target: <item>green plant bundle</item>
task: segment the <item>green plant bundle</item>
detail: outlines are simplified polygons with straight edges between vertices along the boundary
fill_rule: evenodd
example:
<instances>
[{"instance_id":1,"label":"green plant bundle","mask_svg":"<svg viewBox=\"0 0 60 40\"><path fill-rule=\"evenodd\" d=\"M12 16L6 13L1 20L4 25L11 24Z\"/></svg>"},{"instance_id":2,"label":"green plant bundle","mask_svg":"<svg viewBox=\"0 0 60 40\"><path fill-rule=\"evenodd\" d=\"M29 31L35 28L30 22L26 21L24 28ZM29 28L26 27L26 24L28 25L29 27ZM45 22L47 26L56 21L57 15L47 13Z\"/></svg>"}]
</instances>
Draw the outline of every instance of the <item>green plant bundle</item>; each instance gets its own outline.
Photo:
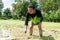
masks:
<instances>
[{"instance_id":1,"label":"green plant bundle","mask_svg":"<svg viewBox=\"0 0 60 40\"><path fill-rule=\"evenodd\" d=\"M32 22L35 24L39 23L41 20L41 18L36 16L33 18L32 17Z\"/></svg>"}]
</instances>

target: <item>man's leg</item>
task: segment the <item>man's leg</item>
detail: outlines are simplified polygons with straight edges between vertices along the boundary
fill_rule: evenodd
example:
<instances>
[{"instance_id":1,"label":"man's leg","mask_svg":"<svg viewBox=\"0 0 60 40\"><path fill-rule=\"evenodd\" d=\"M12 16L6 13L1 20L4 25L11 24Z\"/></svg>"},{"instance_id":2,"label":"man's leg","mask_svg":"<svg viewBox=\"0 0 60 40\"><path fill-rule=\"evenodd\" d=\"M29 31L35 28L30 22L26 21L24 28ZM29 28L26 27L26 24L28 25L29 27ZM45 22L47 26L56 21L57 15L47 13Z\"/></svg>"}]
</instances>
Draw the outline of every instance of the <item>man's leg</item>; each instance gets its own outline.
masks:
<instances>
[{"instance_id":1,"label":"man's leg","mask_svg":"<svg viewBox=\"0 0 60 40\"><path fill-rule=\"evenodd\" d=\"M42 23L41 21L38 25L39 33L39 34L42 38Z\"/></svg>"},{"instance_id":2,"label":"man's leg","mask_svg":"<svg viewBox=\"0 0 60 40\"><path fill-rule=\"evenodd\" d=\"M34 24L32 23L31 23L30 30L30 34L31 36L33 32L33 28Z\"/></svg>"}]
</instances>

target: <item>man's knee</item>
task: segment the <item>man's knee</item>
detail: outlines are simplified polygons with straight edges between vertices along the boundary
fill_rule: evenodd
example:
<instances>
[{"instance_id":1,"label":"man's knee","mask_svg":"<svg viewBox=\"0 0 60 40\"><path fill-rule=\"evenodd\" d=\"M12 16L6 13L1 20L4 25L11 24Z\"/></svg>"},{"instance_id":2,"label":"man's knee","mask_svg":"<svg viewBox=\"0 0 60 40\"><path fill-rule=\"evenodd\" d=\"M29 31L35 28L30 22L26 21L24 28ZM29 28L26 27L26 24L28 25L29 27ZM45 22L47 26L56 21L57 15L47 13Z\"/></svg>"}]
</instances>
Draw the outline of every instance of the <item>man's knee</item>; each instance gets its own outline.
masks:
<instances>
[{"instance_id":1,"label":"man's knee","mask_svg":"<svg viewBox=\"0 0 60 40\"><path fill-rule=\"evenodd\" d=\"M41 21L38 25L40 28L42 26L42 22Z\"/></svg>"},{"instance_id":2,"label":"man's knee","mask_svg":"<svg viewBox=\"0 0 60 40\"><path fill-rule=\"evenodd\" d=\"M34 28L32 27L34 26L30 26L30 29Z\"/></svg>"},{"instance_id":3,"label":"man's knee","mask_svg":"<svg viewBox=\"0 0 60 40\"><path fill-rule=\"evenodd\" d=\"M38 26L39 29L43 29L41 27L42 23L39 23Z\"/></svg>"}]
</instances>

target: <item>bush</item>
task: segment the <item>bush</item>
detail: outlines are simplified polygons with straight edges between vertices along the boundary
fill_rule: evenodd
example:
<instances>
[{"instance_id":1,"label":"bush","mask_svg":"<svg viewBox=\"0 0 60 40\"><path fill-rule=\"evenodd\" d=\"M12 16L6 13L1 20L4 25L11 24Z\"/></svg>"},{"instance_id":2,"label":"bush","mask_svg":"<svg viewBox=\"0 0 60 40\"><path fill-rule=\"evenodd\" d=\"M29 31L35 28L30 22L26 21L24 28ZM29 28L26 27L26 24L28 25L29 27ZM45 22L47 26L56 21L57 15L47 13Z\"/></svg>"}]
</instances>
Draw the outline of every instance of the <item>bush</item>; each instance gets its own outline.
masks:
<instances>
[{"instance_id":1,"label":"bush","mask_svg":"<svg viewBox=\"0 0 60 40\"><path fill-rule=\"evenodd\" d=\"M49 14L45 12L43 12L42 16L43 14L43 20L45 21L49 21L50 17L49 19Z\"/></svg>"},{"instance_id":2,"label":"bush","mask_svg":"<svg viewBox=\"0 0 60 40\"><path fill-rule=\"evenodd\" d=\"M50 16L49 17L51 22L54 22L55 20L55 16L53 16L57 13L54 11L50 11L49 14L50 12Z\"/></svg>"},{"instance_id":3,"label":"bush","mask_svg":"<svg viewBox=\"0 0 60 40\"><path fill-rule=\"evenodd\" d=\"M56 12L55 17L56 21L59 22L60 22L60 10L59 8Z\"/></svg>"},{"instance_id":4,"label":"bush","mask_svg":"<svg viewBox=\"0 0 60 40\"><path fill-rule=\"evenodd\" d=\"M13 4L13 13L16 14L17 18L20 19L22 19L20 18L24 19L25 15L26 17L27 10L29 3L30 2L23 1L23 4L22 2L18 2L15 4ZM30 3L35 4L33 5L37 7L37 3L34 1ZM23 16L24 17L22 17L22 16Z\"/></svg>"},{"instance_id":5,"label":"bush","mask_svg":"<svg viewBox=\"0 0 60 40\"><path fill-rule=\"evenodd\" d=\"M21 17L26 15L27 9L27 8L29 4L29 3L25 1L22 3L23 2L18 2L15 4L13 4L13 15L15 15L17 19L21 19Z\"/></svg>"},{"instance_id":6,"label":"bush","mask_svg":"<svg viewBox=\"0 0 60 40\"><path fill-rule=\"evenodd\" d=\"M60 22L60 9L56 10L58 11L51 11L48 13L43 12L43 17L44 21L56 22Z\"/></svg>"}]
</instances>

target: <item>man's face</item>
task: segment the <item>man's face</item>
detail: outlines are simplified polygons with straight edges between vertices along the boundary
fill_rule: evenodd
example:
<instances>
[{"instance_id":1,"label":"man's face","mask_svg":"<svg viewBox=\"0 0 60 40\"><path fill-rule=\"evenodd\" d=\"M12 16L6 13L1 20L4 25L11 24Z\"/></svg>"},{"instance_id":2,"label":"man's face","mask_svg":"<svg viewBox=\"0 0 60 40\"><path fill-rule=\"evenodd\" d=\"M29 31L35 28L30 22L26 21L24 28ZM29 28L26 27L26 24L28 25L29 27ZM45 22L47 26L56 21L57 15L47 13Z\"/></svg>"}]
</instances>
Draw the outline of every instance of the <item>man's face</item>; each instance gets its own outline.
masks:
<instances>
[{"instance_id":1,"label":"man's face","mask_svg":"<svg viewBox=\"0 0 60 40\"><path fill-rule=\"evenodd\" d=\"M28 11L30 14L34 14L34 9L32 8L28 8Z\"/></svg>"}]
</instances>

